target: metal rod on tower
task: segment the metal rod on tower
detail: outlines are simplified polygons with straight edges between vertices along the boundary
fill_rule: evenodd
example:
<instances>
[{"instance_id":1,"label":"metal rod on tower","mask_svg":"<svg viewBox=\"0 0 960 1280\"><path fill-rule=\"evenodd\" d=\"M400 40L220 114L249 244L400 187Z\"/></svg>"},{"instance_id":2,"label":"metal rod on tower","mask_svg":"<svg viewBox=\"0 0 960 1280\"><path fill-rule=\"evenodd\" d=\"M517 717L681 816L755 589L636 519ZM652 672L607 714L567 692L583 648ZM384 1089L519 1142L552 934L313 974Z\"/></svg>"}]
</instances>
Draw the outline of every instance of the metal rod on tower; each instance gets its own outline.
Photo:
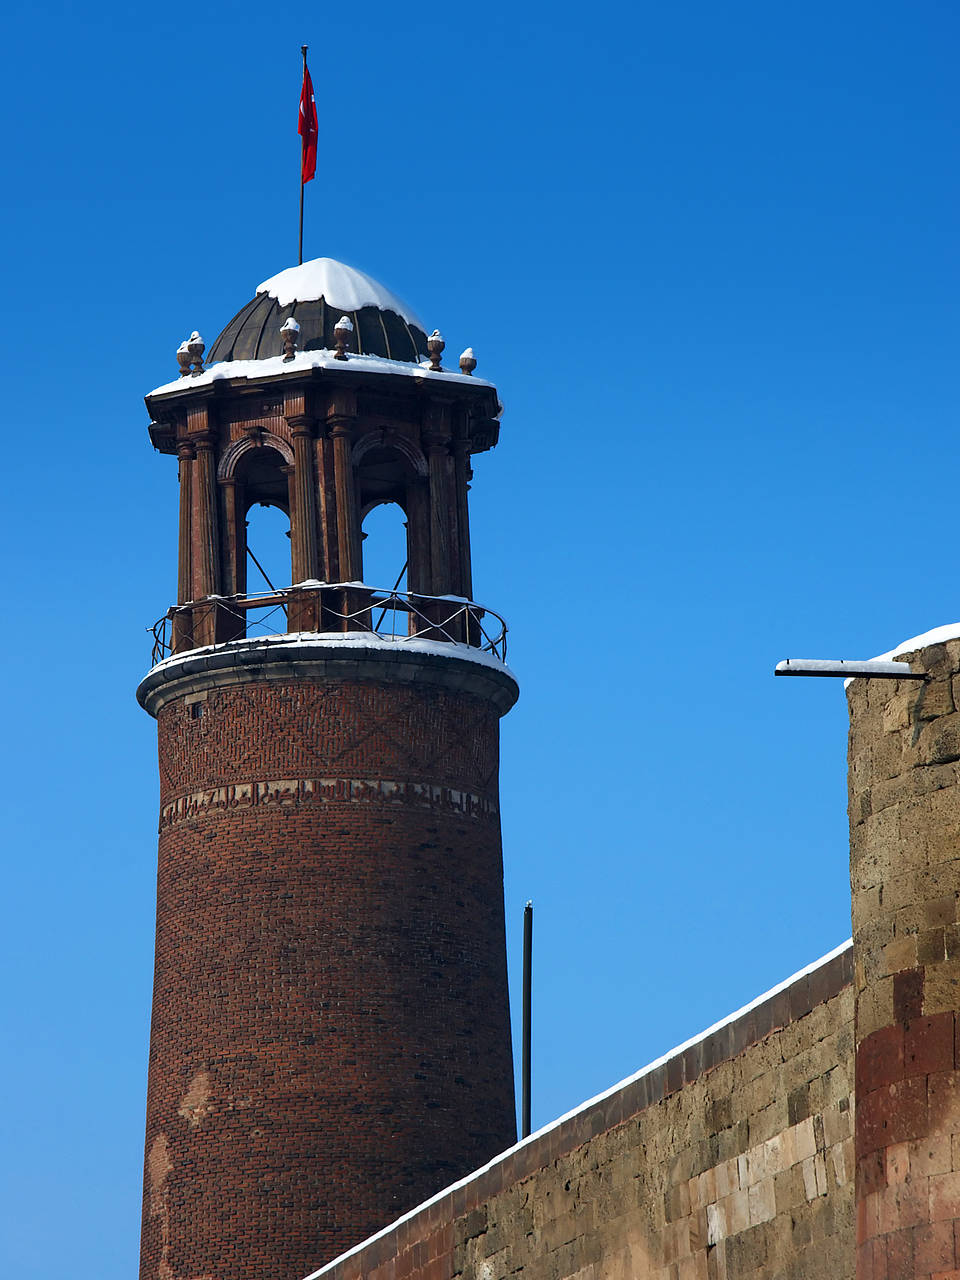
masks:
<instances>
[{"instance_id":1,"label":"metal rod on tower","mask_svg":"<svg viewBox=\"0 0 960 1280\"><path fill-rule=\"evenodd\" d=\"M304 190L305 184L303 174L303 142L301 148L300 173L299 225L298 262L298 266L303 264L303 230L304 208ZM307 67L306 58L308 46L304 44L301 48L303 67L303 79L305 84L307 75ZM302 95L301 96L301 113L303 108Z\"/></svg>"},{"instance_id":2,"label":"metal rod on tower","mask_svg":"<svg viewBox=\"0 0 960 1280\"><path fill-rule=\"evenodd\" d=\"M533 912L532 901L528 901L524 907L523 928L522 1026L521 1112L521 1139L528 1137L531 1131L531 999Z\"/></svg>"},{"instance_id":3,"label":"metal rod on tower","mask_svg":"<svg viewBox=\"0 0 960 1280\"><path fill-rule=\"evenodd\" d=\"M925 681L928 673L912 671L908 662L880 659L858 660L788 659L777 663L774 676L853 678L903 679Z\"/></svg>"}]
</instances>

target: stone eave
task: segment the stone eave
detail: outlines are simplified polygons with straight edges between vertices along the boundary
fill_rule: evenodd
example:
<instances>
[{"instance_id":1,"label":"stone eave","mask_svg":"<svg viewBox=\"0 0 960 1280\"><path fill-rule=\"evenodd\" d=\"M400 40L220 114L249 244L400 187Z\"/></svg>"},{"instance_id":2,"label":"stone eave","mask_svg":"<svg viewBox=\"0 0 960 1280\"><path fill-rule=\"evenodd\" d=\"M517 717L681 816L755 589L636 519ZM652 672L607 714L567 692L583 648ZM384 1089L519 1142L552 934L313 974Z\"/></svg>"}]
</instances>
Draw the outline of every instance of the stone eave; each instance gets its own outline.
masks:
<instances>
[{"instance_id":1,"label":"stone eave","mask_svg":"<svg viewBox=\"0 0 960 1280\"><path fill-rule=\"evenodd\" d=\"M176 432L172 421L199 405L231 398L241 399L261 395L267 389L289 395L326 383L340 390L371 391L438 403L465 405L472 420L482 420L487 431L478 433L475 441L471 431L472 452L483 452L496 445L499 434L499 415L502 410L495 386L479 379L474 383L462 375L454 375L446 382L442 373L419 374L351 368L347 362L343 368L314 367L285 374L270 373L259 376L223 377L197 385L191 377L182 378L183 386L175 385L168 390L152 392L143 398L151 419L149 430L151 441L160 452L176 452Z\"/></svg>"}]
</instances>

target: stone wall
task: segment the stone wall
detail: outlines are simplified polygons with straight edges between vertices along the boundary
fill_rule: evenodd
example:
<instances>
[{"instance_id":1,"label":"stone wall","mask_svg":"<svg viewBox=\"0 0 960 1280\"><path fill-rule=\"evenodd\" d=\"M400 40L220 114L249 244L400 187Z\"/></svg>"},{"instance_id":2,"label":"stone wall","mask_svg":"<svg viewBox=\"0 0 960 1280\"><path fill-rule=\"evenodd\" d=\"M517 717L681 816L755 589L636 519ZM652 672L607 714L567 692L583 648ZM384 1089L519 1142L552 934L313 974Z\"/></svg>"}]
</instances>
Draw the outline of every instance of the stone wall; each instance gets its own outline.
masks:
<instances>
[{"instance_id":1,"label":"stone wall","mask_svg":"<svg viewBox=\"0 0 960 1280\"><path fill-rule=\"evenodd\" d=\"M901 654L927 681L856 680L849 687L851 871L856 972L856 1019L858 1280L960 1279L960 884L960 639Z\"/></svg>"},{"instance_id":2,"label":"stone wall","mask_svg":"<svg viewBox=\"0 0 960 1280\"><path fill-rule=\"evenodd\" d=\"M318 1280L502 1280L761 1280L843 1280L854 1272L853 1033L852 949L847 946L721 1026L549 1127L315 1274Z\"/></svg>"}]
</instances>

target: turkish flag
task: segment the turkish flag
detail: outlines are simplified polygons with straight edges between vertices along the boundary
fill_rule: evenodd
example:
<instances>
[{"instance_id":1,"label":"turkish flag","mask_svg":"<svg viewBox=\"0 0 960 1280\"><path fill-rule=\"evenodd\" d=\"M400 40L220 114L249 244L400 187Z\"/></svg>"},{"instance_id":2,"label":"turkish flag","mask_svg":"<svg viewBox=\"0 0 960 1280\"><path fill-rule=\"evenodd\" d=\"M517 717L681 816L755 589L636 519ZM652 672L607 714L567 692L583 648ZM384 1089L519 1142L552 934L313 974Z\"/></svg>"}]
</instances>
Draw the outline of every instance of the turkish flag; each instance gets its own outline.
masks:
<instances>
[{"instance_id":1,"label":"turkish flag","mask_svg":"<svg viewBox=\"0 0 960 1280\"><path fill-rule=\"evenodd\" d=\"M314 178L316 169L316 155L318 132L318 120L312 83L309 72L304 63L304 76L299 108L299 119L298 130L302 140L302 154L301 183L304 184Z\"/></svg>"}]
</instances>

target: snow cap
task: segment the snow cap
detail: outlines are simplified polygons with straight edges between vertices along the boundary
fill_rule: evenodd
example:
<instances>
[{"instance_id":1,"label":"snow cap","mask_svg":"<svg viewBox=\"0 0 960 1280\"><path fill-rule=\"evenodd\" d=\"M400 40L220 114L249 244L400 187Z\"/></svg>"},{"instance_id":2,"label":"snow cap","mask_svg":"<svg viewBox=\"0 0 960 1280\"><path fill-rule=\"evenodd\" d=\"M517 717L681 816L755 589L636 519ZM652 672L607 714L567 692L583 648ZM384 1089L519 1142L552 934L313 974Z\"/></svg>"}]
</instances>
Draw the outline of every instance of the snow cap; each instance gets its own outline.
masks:
<instances>
[{"instance_id":1,"label":"snow cap","mask_svg":"<svg viewBox=\"0 0 960 1280\"><path fill-rule=\"evenodd\" d=\"M387 311L392 311L412 325L424 330L423 325L411 308L394 294L365 273L333 259L321 257L281 271L260 284L256 292L276 299L281 308L293 303L323 300L333 308L354 311L370 306Z\"/></svg>"}]
</instances>

